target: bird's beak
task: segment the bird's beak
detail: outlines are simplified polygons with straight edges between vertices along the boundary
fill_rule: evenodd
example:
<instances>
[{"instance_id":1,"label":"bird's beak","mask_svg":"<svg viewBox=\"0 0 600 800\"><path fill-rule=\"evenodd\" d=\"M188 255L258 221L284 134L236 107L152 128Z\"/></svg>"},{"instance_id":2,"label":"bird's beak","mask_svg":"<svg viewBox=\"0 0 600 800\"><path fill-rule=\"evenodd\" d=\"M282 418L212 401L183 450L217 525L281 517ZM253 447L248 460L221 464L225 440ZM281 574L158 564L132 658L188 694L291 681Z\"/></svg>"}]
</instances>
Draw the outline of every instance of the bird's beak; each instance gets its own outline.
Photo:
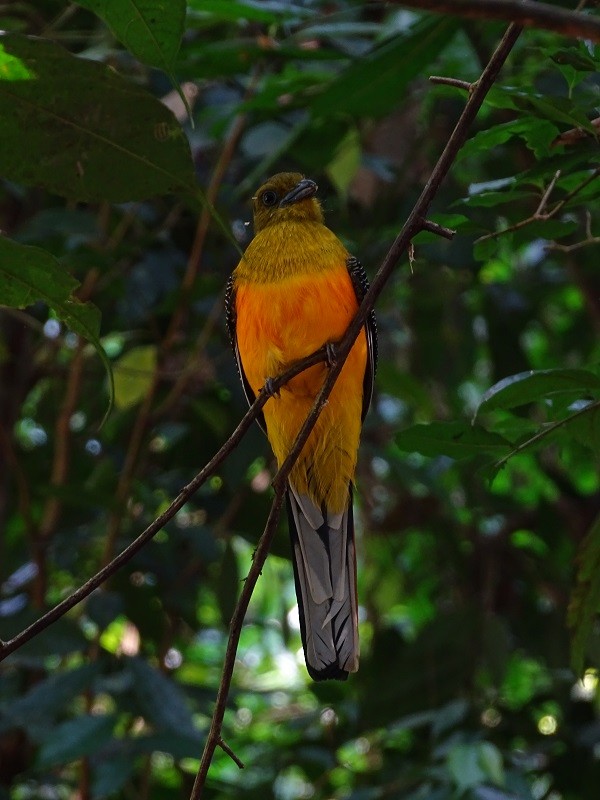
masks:
<instances>
[{"instance_id":1,"label":"bird's beak","mask_svg":"<svg viewBox=\"0 0 600 800\"><path fill-rule=\"evenodd\" d=\"M287 193L279 203L279 208L284 207L308 198L315 196L318 190L317 184L313 181L309 179L302 179L291 191Z\"/></svg>"}]
</instances>

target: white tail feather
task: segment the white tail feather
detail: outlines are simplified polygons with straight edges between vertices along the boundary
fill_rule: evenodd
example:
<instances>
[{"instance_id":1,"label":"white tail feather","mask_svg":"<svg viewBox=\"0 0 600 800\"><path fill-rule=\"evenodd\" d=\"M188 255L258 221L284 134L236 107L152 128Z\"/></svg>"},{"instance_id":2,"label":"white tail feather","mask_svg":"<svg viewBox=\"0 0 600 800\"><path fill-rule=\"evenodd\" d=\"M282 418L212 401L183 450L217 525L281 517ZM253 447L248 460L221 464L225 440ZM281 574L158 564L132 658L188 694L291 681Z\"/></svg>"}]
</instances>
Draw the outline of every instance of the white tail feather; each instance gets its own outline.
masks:
<instances>
[{"instance_id":1,"label":"white tail feather","mask_svg":"<svg viewBox=\"0 0 600 800\"><path fill-rule=\"evenodd\" d=\"M311 676L317 680L328 678L346 679L348 673L358 670L359 647L358 643L356 569L351 490L347 507L342 514L328 515L317 508L306 495L299 495L292 487L288 494L289 521L302 635L307 667Z\"/></svg>"}]
</instances>

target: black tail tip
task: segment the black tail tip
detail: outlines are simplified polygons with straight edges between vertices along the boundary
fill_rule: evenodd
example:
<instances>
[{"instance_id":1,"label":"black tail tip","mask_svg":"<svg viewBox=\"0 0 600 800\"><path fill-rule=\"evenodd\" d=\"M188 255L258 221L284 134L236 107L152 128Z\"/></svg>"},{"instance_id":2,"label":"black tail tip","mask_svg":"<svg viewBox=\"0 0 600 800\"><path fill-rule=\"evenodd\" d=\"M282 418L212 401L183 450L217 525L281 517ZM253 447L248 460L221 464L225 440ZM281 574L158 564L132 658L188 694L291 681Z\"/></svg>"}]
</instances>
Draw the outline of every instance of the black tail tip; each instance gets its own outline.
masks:
<instances>
[{"instance_id":1,"label":"black tail tip","mask_svg":"<svg viewBox=\"0 0 600 800\"><path fill-rule=\"evenodd\" d=\"M333 680L346 681L349 675L348 671L341 669L337 663L330 664L323 668L318 670L311 666L307 663L307 669L310 677L315 681Z\"/></svg>"}]
</instances>

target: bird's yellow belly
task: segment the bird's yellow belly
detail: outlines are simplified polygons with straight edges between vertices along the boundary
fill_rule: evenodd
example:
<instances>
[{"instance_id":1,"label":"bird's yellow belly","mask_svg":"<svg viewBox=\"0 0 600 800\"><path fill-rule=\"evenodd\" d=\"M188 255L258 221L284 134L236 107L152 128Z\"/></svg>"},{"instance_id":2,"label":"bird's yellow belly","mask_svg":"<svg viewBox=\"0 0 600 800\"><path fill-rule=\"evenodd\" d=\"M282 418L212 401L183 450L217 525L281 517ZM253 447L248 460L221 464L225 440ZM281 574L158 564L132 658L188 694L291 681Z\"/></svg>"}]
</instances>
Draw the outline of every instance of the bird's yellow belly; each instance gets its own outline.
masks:
<instances>
[{"instance_id":1,"label":"bird's yellow belly","mask_svg":"<svg viewBox=\"0 0 600 800\"><path fill-rule=\"evenodd\" d=\"M316 351L326 343L341 339L357 308L356 298L346 268L323 273L287 278L276 283L240 283L236 291L237 338L240 357L246 376L254 392L258 393L268 377L274 377L294 362ZM354 476L361 423L363 383L367 356L366 336L362 331L351 351L331 394L289 479L299 492L308 494L319 508L323 504L334 513L343 510L348 500L348 484ZM279 396L269 400L263 409L269 439L279 464L284 460L321 387L327 372L326 364L320 364L306 370L283 387Z\"/></svg>"}]
</instances>

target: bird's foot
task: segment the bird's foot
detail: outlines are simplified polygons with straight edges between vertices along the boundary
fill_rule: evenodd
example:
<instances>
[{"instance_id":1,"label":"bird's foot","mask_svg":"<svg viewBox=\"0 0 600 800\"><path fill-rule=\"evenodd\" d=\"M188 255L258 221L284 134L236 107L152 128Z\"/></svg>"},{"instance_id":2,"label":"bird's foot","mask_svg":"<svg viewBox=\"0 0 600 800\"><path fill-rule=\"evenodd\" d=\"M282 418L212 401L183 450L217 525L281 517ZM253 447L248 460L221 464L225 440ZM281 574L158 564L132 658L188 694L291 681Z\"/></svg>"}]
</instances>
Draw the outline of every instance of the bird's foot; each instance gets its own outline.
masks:
<instances>
[{"instance_id":1,"label":"bird's foot","mask_svg":"<svg viewBox=\"0 0 600 800\"><path fill-rule=\"evenodd\" d=\"M335 366L337 362L337 346L331 342L327 342L325 346L326 354L326 362L328 367L331 368Z\"/></svg>"},{"instance_id":2,"label":"bird's foot","mask_svg":"<svg viewBox=\"0 0 600 800\"><path fill-rule=\"evenodd\" d=\"M280 397L280 391L275 385L274 379L270 377L267 377L264 385L263 389L270 398L275 397Z\"/></svg>"}]
</instances>

